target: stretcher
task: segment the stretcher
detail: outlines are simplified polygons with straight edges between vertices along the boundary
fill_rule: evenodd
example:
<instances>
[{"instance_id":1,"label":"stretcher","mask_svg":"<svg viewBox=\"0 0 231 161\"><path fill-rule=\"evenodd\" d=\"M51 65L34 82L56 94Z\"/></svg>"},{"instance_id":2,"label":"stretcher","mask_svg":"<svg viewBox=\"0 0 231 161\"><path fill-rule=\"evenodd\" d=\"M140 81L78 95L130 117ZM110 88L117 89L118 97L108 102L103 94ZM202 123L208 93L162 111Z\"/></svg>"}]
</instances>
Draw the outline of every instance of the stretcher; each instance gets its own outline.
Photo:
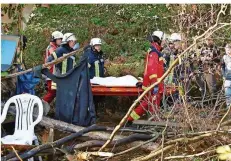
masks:
<instances>
[{"instance_id":1,"label":"stretcher","mask_svg":"<svg viewBox=\"0 0 231 161\"><path fill-rule=\"evenodd\" d=\"M142 88L138 88L135 86L107 86L97 85L91 84L93 95L110 96L136 96L140 95L143 91L143 89ZM177 86L166 86L166 95L169 95L175 93L177 90Z\"/></svg>"}]
</instances>

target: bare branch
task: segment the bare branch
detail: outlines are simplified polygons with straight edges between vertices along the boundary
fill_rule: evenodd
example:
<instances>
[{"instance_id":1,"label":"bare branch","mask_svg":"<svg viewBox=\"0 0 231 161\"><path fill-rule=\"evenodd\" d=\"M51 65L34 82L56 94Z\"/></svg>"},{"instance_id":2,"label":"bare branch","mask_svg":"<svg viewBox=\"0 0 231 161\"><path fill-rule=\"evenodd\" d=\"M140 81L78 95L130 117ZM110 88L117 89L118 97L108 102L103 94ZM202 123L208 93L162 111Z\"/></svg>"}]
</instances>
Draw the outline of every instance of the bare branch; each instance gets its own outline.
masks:
<instances>
[{"instance_id":1,"label":"bare branch","mask_svg":"<svg viewBox=\"0 0 231 161\"><path fill-rule=\"evenodd\" d=\"M218 25L219 20L220 16L222 13L224 14L227 7L227 5L222 5L219 13L218 14L216 21L217 22L206 31L202 34L201 35L194 38L193 44L190 45L185 51L181 53L178 57L163 75L158 81L150 86L139 96L137 100L135 100L133 104L131 106L126 114L122 119L118 125L115 128L111 134L110 138L107 141L100 149L99 151L102 151L113 139L116 132L122 127L133 110L139 102L153 87L157 85L165 79L165 78L178 63L182 56L186 54L189 50L197 44L198 40L202 39L205 36L210 32L214 30Z\"/></svg>"}]
</instances>

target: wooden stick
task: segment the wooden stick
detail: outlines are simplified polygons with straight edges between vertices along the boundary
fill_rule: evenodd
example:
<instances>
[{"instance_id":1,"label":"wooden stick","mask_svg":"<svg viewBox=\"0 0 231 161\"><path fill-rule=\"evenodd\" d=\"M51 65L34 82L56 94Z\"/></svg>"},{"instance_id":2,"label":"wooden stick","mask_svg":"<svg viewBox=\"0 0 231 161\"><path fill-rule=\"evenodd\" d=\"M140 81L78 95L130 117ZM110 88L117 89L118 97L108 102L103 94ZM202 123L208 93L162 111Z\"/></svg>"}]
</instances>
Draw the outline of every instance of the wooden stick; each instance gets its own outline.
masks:
<instances>
[{"instance_id":1,"label":"wooden stick","mask_svg":"<svg viewBox=\"0 0 231 161\"><path fill-rule=\"evenodd\" d=\"M193 142L194 144L197 141L204 139L208 137L215 136L221 134L226 134L226 132L229 136L230 135L228 131L212 131L208 133L207 133L197 136L190 138L188 138L184 137L173 140L171 140L165 143L166 147L162 148L162 147L157 148L157 149L149 154L149 155L133 159L136 160L140 160L145 161L155 157L161 153L163 149L163 151L169 150L174 147L175 147L176 143L180 144L180 145Z\"/></svg>"},{"instance_id":2,"label":"wooden stick","mask_svg":"<svg viewBox=\"0 0 231 161\"><path fill-rule=\"evenodd\" d=\"M171 149L175 147L175 145L169 145L165 147L160 149L157 151L155 151L155 152L148 155L144 157L139 157L132 160L133 161L142 161L147 160L156 156L162 153L162 151L166 151Z\"/></svg>"},{"instance_id":3,"label":"wooden stick","mask_svg":"<svg viewBox=\"0 0 231 161\"><path fill-rule=\"evenodd\" d=\"M19 160L22 161L23 161L16 151L12 145L11 147Z\"/></svg>"},{"instance_id":4,"label":"wooden stick","mask_svg":"<svg viewBox=\"0 0 231 161\"><path fill-rule=\"evenodd\" d=\"M205 151L204 153L204 151L200 153L190 155L186 155L174 156L166 157L163 159L167 160L176 159L180 159L189 158L196 157L207 154L212 153L213 153L217 150L211 150L209 151Z\"/></svg>"},{"instance_id":5,"label":"wooden stick","mask_svg":"<svg viewBox=\"0 0 231 161\"><path fill-rule=\"evenodd\" d=\"M138 148L143 145L148 144L146 143L152 142L156 140L157 140L160 135L159 132L156 136L149 140L148 140L145 142L141 144L126 150L115 154L113 157L121 155L134 150Z\"/></svg>"},{"instance_id":6,"label":"wooden stick","mask_svg":"<svg viewBox=\"0 0 231 161\"><path fill-rule=\"evenodd\" d=\"M149 135L139 134L134 134L132 135L131 135L127 137L120 139L114 141L110 143L109 147L113 147L116 146L114 147L120 146L126 144L128 144L132 142L140 140L140 141L144 141L149 140L153 137ZM75 145L74 149L77 150L83 149L84 148L101 147L105 142L106 141L93 140L89 140L91 141L87 141L83 143ZM142 144L141 142L141 145L139 144L140 147Z\"/></svg>"},{"instance_id":7,"label":"wooden stick","mask_svg":"<svg viewBox=\"0 0 231 161\"><path fill-rule=\"evenodd\" d=\"M73 55L81 53L83 50L83 48L82 48L80 49L79 49L75 51L69 53L51 62L50 62L43 64L42 65L42 69L46 68L52 65L57 64L63 61ZM29 68L31 69L28 69L24 71L19 72L11 74L7 76L1 77L2 81L3 80L14 77L24 74L29 73L27 72L32 72L33 70L33 68Z\"/></svg>"},{"instance_id":8,"label":"wooden stick","mask_svg":"<svg viewBox=\"0 0 231 161\"><path fill-rule=\"evenodd\" d=\"M229 108L226 113L222 118L219 123L216 130L220 130L219 129L221 125L221 124L226 117L231 111L231 106L230 104Z\"/></svg>"}]
</instances>

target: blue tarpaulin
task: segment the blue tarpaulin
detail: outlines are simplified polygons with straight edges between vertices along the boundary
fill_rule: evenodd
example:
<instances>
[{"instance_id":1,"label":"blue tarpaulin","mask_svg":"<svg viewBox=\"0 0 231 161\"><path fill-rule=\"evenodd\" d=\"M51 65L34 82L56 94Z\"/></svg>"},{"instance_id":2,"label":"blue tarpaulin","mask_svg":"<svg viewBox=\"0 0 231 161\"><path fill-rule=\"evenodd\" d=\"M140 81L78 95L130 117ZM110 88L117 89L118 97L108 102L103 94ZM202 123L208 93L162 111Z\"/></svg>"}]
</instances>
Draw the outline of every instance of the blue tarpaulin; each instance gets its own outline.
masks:
<instances>
[{"instance_id":1,"label":"blue tarpaulin","mask_svg":"<svg viewBox=\"0 0 231 161\"><path fill-rule=\"evenodd\" d=\"M34 91L35 86L39 83L40 79L34 77L34 73L32 72L27 73L22 75L19 75L17 78L17 87L16 94L29 93L33 95L35 95L35 89ZM20 68L18 68L18 71L24 71Z\"/></svg>"},{"instance_id":2,"label":"blue tarpaulin","mask_svg":"<svg viewBox=\"0 0 231 161\"><path fill-rule=\"evenodd\" d=\"M19 38L18 36L2 35L1 38L1 71L6 71L10 68L13 63L16 51L18 44Z\"/></svg>"}]
</instances>

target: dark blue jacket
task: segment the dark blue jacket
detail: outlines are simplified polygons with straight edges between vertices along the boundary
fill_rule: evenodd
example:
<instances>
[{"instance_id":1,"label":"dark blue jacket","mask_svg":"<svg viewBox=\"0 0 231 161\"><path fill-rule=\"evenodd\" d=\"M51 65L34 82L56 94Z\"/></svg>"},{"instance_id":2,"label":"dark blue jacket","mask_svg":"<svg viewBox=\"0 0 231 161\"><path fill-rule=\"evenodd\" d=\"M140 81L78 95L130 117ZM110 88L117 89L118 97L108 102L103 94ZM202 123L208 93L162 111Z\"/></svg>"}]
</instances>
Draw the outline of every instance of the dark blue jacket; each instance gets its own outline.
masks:
<instances>
[{"instance_id":1,"label":"dark blue jacket","mask_svg":"<svg viewBox=\"0 0 231 161\"><path fill-rule=\"evenodd\" d=\"M82 56L81 60L87 57L88 59L88 63L90 79L91 79L96 76L97 77L104 77L104 62L103 53L102 51L98 52L97 51L93 51L92 47L90 45L85 47L83 56Z\"/></svg>"},{"instance_id":2,"label":"dark blue jacket","mask_svg":"<svg viewBox=\"0 0 231 161\"><path fill-rule=\"evenodd\" d=\"M62 62L56 65L55 66L55 74L58 75L64 74L68 72L69 70L73 69L76 64L75 59L75 58L76 57L72 56L66 59ZM47 62L50 62L59 58L60 57L64 56L64 55L69 53L73 51L75 51L71 48L66 44L65 44L63 45L62 45L55 50L56 51L52 53L48 58Z\"/></svg>"}]
</instances>

